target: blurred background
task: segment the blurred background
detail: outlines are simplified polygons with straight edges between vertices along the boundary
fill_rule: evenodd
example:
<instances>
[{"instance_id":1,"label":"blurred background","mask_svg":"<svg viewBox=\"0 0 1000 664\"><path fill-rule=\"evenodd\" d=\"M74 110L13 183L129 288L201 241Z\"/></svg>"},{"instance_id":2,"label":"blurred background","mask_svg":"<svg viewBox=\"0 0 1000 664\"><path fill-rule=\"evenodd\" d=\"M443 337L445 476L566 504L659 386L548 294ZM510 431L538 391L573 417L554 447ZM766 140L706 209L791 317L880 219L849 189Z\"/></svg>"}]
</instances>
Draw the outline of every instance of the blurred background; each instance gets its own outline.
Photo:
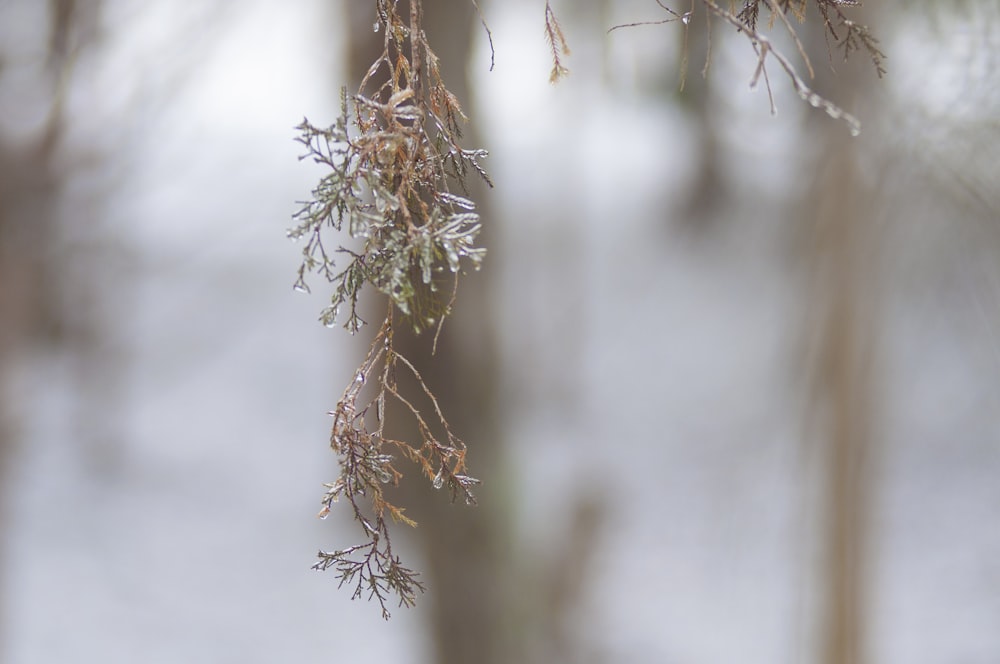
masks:
<instances>
[{"instance_id":1,"label":"blurred background","mask_svg":"<svg viewBox=\"0 0 1000 664\"><path fill-rule=\"evenodd\" d=\"M302 161L293 128L305 115L318 126L334 122L340 86L356 82L380 49L373 2L343 1L4 0L0 16L0 663L60 662L296 662L300 661L746 663L994 663L1000 660L1000 11L994 1L890 3L848 10L880 38L888 73L881 81L863 52L845 65L816 28L802 27L820 92L862 119L861 136L800 101L772 62L773 117L765 88L748 89L757 62L745 38L717 24L709 45L698 12L686 37L679 22L607 31L614 25L668 18L653 0L553 2L572 49L569 78L552 87L541 0L480 0L496 55L470 1L425 0L425 29L470 117L466 145L487 148L495 190L479 192L490 254L482 272L468 275L435 358L423 337L409 351L435 389L483 484L478 508L453 505L427 487L403 487L420 526L396 539L429 588L414 610L395 609L391 622L311 566L317 549L345 547L359 536L347 512L316 520L323 488L338 472L328 442L329 412L363 354L367 341L315 322L329 294L317 278L310 297L291 291L300 251L283 233L322 171Z\"/></svg>"}]
</instances>

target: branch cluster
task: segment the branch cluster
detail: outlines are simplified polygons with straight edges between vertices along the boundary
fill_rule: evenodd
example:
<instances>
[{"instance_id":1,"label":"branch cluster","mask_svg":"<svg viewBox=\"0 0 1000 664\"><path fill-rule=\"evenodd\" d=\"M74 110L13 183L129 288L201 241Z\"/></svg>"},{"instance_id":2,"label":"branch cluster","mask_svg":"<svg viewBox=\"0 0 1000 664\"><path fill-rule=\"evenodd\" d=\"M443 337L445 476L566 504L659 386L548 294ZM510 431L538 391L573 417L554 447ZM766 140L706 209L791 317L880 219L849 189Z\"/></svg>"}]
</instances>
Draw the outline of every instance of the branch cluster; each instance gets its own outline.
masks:
<instances>
[{"instance_id":1,"label":"branch cluster","mask_svg":"<svg viewBox=\"0 0 1000 664\"><path fill-rule=\"evenodd\" d=\"M336 481L327 485L320 515L323 519L342 496L364 534L365 542L330 552L321 551L313 569L334 569L342 585L354 586L353 596L378 600L385 618L389 617L388 600L394 593L402 606L412 606L423 586L393 551L387 518L412 526L417 524L386 498L385 488L398 484L404 475L396 466L397 456L414 463L435 488L448 487L452 498L475 503L471 489L479 481L465 473L465 444L452 432L436 400L414 365L397 351L393 341L393 319L397 309L417 332L442 323L452 307L461 269L468 264L478 269L486 251L475 243L482 224L464 183L471 172L492 184L481 163L487 151L460 147L460 123L466 119L457 99L442 82L439 59L429 47L421 25L421 0L410 0L408 18L399 13L397 0L375 0L378 18L374 28L384 34L384 50L367 71L355 95L342 94L341 115L331 127L319 127L305 120L297 127L306 150L301 159L311 159L327 169L308 201L302 203L288 237L305 242L295 289L308 292L307 274L318 273L335 286L330 303L319 317L330 328L339 322L342 309L348 309L344 327L354 334L365 324L357 310L361 290L368 284L390 298L386 316L363 361L334 409L330 445L338 458L340 473ZM420 440L404 441L385 437L386 406L394 401L416 424ZM356 247L329 250L325 243L329 230L347 233ZM399 369L412 376L420 392L415 399L401 394L396 376ZM434 412L431 420L419 412L416 399L428 400Z\"/></svg>"},{"instance_id":2,"label":"branch cluster","mask_svg":"<svg viewBox=\"0 0 1000 664\"><path fill-rule=\"evenodd\" d=\"M321 551L314 569L336 568L341 585L354 583L354 599L365 594L379 601L384 617L388 618L387 597L392 592L398 596L400 605L413 606L416 590L423 590L423 585L416 579L417 573L402 565L394 554L386 517L413 527L416 523L404 514L405 509L390 502L385 495L385 487L397 485L403 474L395 466L396 458L391 451L416 464L434 488L448 487L453 501L461 496L469 505L476 503L471 488L480 481L466 474L465 465L466 446L451 430L435 398L412 363L394 349L391 309L356 374L331 414L334 420L329 443L338 456L341 473L335 482L327 485L319 517L325 518L339 499L344 497L367 538L367 542L332 552ZM385 408L391 400L401 404L417 424L420 436L419 444L385 437ZM443 436L439 436L411 400L400 394L396 373L400 367L412 375L430 403ZM361 397L369 381L378 386L367 401Z\"/></svg>"},{"instance_id":3,"label":"branch cluster","mask_svg":"<svg viewBox=\"0 0 1000 664\"><path fill-rule=\"evenodd\" d=\"M352 100L353 114L349 114L346 90L342 96L342 114L333 126L321 129L305 120L297 127L308 158L330 169L294 216L297 224L287 232L291 239L306 239L295 288L308 292L306 273L317 272L336 285L329 306L320 314L323 324L334 326L344 304L350 309L344 326L354 334L364 323L356 311L360 290L368 283L391 298L418 330L438 323L447 315L450 302L440 297L442 279L457 276L464 258L478 269L486 250L475 243L481 227L474 201L450 190L457 184L465 194L465 177L472 171L490 183L480 161L488 155L483 149L463 149L459 144L460 122L466 119L456 97L443 85L437 57L429 47L421 30L404 24L393 1L379 0L379 23L385 30L385 50L369 69ZM357 252L340 246L335 252L344 255L347 266L337 272L333 254L324 247L324 229L342 230L346 224L349 236L363 245ZM426 68L427 85L420 80ZM349 121L357 131L348 131Z\"/></svg>"}]
</instances>

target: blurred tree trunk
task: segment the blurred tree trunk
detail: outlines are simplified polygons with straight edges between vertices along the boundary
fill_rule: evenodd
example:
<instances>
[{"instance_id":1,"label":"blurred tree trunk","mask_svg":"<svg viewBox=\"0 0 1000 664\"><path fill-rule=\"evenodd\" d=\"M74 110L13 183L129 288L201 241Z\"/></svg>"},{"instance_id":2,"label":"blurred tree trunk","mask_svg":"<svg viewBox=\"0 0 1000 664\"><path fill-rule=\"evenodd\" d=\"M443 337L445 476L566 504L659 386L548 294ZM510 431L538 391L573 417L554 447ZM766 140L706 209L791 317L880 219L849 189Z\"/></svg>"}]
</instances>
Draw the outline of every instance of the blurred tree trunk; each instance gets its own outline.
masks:
<instances>
[{"instance_id":1,"label":"blurred tree trunk","mask_svg":"<svg viewBox=\"0 0 1000 664\"><path fill-rule=\"evenodd\" d=\"M51 262L47 254L56 233L55 199L59 184L55 156L63 125L54 100L45 127L28 142L21 136L10 136L0 133L0 532L7 533L10 474L17 451L22 422L12 409L14 380L31 347L39 338L49 336L57 325L55 297ZM53 20L50 42L54 46L58 27ZM0 614L0 630L6 623L5 616ZM7 568L0 563L0 571Z\"/></svg>"},{"instance_id":2,"label":"blurred tree trunk","mask_svg":"<svg viewBox=\"0 0 1000 664\"><path fill-rule=\"evenodd\" d=\"M445 323L435 355L431 356L433 329L416 338L399 325L396 336L400 351L414 362L440 402L453 430L469 444L470 473L486 480L477 492L479 506L472 508L459 503L451 504L446 493L435 491L413 471L404 484L405 503L420 525L413 531L424 553L428 595L422 600L431 604L435 661L444 664L498 664L509 661L504 634L504 590L503 565L505 517L497 477L502 442L496 416L496 399L499 381L493 305L497 300L490 280L495 253L489 253L483 271L464 274L453 314ZM424 0L424 27L431 47L441 60L443 78L472 120L464 132L463 145L481 147L465 68L479 21L472 3L443 0ZM354 90L363 74L382 51L383 34L372 31L376 18L373 2L345 1L348 28L348 90ZM484 184L469 179L470 188L484 222L479 242L493 251L490 212ZM412 441L419 437L415 429L395 433Z\"/></svg>"},{"instance_id":3,"label":"blurred tree trunk","mask_svg":"<svg viewBox=\"0 0 1000 664\"><path fill-rule=\"evenodd\" d=\"M413 340L411 352L420 359L425 378L439 398L453 427L468 442L473 475L486 480L477 492L480 506L473 508L458 503L450 504L444 493L431 491L424 480L412 488L419 525L416 531L426 556L433 607L433 631L439 664L500 664L511 661L506 631L504 553L509 538L499 474L503 442L497 416L500 381L495 316L496 293L492 277L498 259L491 229L496 221L490 209L486 187L478 180L468 182L484 223L479 242L491 249L482 271L463 276L453 317L445 323L435 356L430 356L430 336ZM482 147L467 71L473 37L479 26L472 2L449 0L424 0L424 26L429 42L441 60L443 75L450 90L457 95L471 120L462 139L468 147ZM482 75L489 67L481 66Z\"/></svg>"},{"instance_id":4,"label":"blurred tree trunk","mask_svg":"<svg viewBox=\"0 0 1000 664\"><path fill-rule=\"evenodd\" d=\"M851 139L844 124L816 114L807 118L810 136L818 130L821 145L813 183L807 199L813 221L808 264L814 276L810 300L814 304L812 337L818 339L814 365L813 413L821 450L820 507L821 553L818 661L824 664L863 664L868 660L865 640L868 623L867 574L871 568L870 525L875 491L873 469L876 453L878 335L882 285L880 270L884 249L875 184L862 174L863 154L861 139ZM878 80L867 61L858 56L835 75L820 75L819 89L850 109L862 103ZM868 104L862 116L874 127L877 104ZM817 74L830 68L817 66Z\"/></svg>"},{"instance_id":5,"label":"blurred tree trunk","mask_svg":"<svg viewBox=\"0 0 1000 664\"><path fill-rule=\"evenodd\" d=\"M820 660L824 664L863 664L866 619L865 574L868 568L868 532L873 488L871 466L875 409L875 390L873 386L873 363L875 359L878 294L875 260L879 244L871 207L872 198L859 174L855 144L842 140L829 142L822 182L817 193L816 265L820 272L818 287L820 346L818 350L814 398L824 453L820 461L825 470L821 527L825 528L823 554L825 565L820 590L822 598Z\"/></svg>"},{"instance_id":6,"label":"blurred tree trunk","mask_svg":"<svg viewBox=\"0 0 1000 664\"><path fill-rule=\"evenodd\" d=\"M401 352L415 362L439 401L454 431L468 443L470 472L484 481L477 493L479 504L476 508L449 503L447 495L431 490L426 481L412 476L402 489L410 514L420 523L414 532L425 558L435 661L441 664L481 664L581 662L581 646L572 636L573 608L579 601L601 515L591 493L582 493L566 519L567 529L545 545L551 555L540 556L514 539L512 500L504 487L505 446L499 418L501 374L496 319L498 298L492 277L501 261L492 229L497 223L484 182L469 180L470 191L484 222L480 242L490 249L483 270L463 275L453 316L446 321L435 354L431 356L432 330L416 338L399 325L395 336ZM483 28L474 5L466 0L424 0L424 27L430 46L440 58L445 85L458 97L471 121L464 131L463 144L469 147L486 147L480 138L467 67L474 77L489 75L489 59L469 64L472 42ZM348 18L348 88L353 90L382 49L383 34L374 32L374 3L350 0L343 5ZM395 436L418 439L417 430L397 431ZM544 17L540 9L538 19L541 32ZM487 13L489 4L479 2Z\"/></svg>"},{"instance_id":7,"label":"blurred tree trunk","mask_svg":"<svg viewBox=\"0 0 1000 664\"><path fill-rule=\"evenodd\" d=\"M10 475L18 447L19 433L22 424L10 405L16 400L10 393L18 370L35 338L44 334L51 311L51 294L47 287L47 270L45 250L54 231L54 215L50 203L56 184L52 171L52 159L48 141L33 143L26 148L16 145L0 134L0 532L7 533ZM5 616L0 614L0 629L6 624ZM0 563L0 571L7 567ZM5 583L0 577L0 587Z\"/></svg>"},{"instance_id":8,"label":"blurred tree trunk","mask_svg":"<svg viewBox=\"0 0 1000 664\"><path fill-rule=\"evenodd\" d=\"M49 0L46 21L36 37L46 45L37 50L45 54L45 62L35 62L16 52L11 60L31 77L29 85L37 86L38 96L22 102L46 121L39 129L28 132L14 128L10 134L0 133L0 531L6 534L12 470L18 451L22 432L28 423L10 404L24 401L24 396L11 397L17 378L45 353L66 348L80 373L73 376L78 382L76 395L81 416L81 439L87 441L110 410L102 407L110 377L99 350L102 337L91 305L98 296L90 269L99 262L68 242L58 208L66 182L73 175L75 164L69 164L62 144L67 122L64 100L74 59L95 41L99 1ZM86 265L86 278L67 274L68 269ZM0 630L6 624L5 616L0 615ZM39 26L24 26L29 32ZM18 7L5 8L13 14Z\"/></svg>"}]
</instances>

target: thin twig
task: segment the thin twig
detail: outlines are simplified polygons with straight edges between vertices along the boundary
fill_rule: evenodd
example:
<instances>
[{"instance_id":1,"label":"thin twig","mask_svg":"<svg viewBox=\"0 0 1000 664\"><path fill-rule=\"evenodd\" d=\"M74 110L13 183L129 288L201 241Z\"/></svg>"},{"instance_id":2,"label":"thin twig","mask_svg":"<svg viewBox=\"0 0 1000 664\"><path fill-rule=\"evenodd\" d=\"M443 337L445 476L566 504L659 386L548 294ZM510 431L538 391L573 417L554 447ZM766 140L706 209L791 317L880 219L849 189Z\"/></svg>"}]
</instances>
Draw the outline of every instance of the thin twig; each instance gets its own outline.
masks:
<instances>
[{"instance_id":1,"label":"thin twig","mask_svg":"<svg viewBox=\"0 0 1000 664\"><path fill-rule=\"evenodd\" d=\"M790 23L785 15L777 4L776 0L767 0L771 8L772 14L777 14L783 23L794 42L798 51L804 62L809 72L810 79L816 78L809 58L802 43L799 38L797 32Z\"/></svg>"},{"instance_id":2,"label":"thin twig","mask_svg":"<svg viewBox=\"0 0 1000 664\"><path fill-rule=\"evenodd\" d=\"M481 22L482 26L486 33L488 38L491 54L491 62L489 71L493 71L495 63L495 51L492 37L492 33L486 22L481 8L477 0L472 0L472 3L476 9Z\"/></svg>"},{"instance_id":3,"label":"thin twig","mask_svg":"<svg viewBox=\"0 0 1000 664\"><path fill-rule=\"evenodd\" d=\"M569 55L571 52L561 27L550 5L549 0L546 0L545 13L545 29L546 37L551 49L553 61L553 67L550 74L550 83L556 83L570 71L561 63L560 52L564 55Z\"/></svg>"},{"instance_id":4,"label":"thin twig","mask_svg":"<svg viewBox=\"0 0 1000 664\"><path fill-rule=\"evenodd\" d=\"M801 78L792 64L781 52L774 48L770 40L759 32L743 23L734 15L730 12L721 8L714 0L701 0L713 13L732 25L750 36L752 40L761 45L761 58L771 55L777 60L790 79L794 88L801 98L812 106L823 108L832 118L842 120L848 125L852 135L858 135L861 130L860 121L854 116L812 90ZM764 44L767 50L764 54Z\"/></svg>"}]
</instances>

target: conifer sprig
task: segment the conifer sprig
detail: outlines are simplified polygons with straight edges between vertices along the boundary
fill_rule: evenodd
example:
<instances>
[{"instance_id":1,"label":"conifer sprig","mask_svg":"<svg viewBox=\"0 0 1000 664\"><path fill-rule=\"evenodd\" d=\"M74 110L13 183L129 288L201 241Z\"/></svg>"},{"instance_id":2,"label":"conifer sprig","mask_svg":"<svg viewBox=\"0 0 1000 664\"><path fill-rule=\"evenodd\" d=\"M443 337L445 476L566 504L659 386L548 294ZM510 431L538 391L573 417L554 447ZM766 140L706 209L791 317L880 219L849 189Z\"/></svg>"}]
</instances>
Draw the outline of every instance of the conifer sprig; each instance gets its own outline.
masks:
<instances>
[{"instance_id":1,"label":"conifer sprig","mask_svg":"<svg viewBox=\"0 0 1000 664\"><path fill-rule=\"evenodd\" d=\"M388 599L395 594L401 606L411 606L424 586L392 550L389 520L415 526L403 508L388 501L384 490L404 478L396 459L401 457L415 464L435 489L447 486L452 498L475 503L472 489L479 481L467 474L464 442L452 432L437 400L412 362L399 353L394 342L394 321L398 318L418 332L441 324L450 312L459 278L465 267L479 268L486 250L476 243L482 222L467 194L466 179L472 172L491 184L482 164L486 150L462 148L459 141L465 116L456 97L442 81L439 59L428 44L422 28L422 1L409 0L407 17L398 10L399 0L375 0L377 28L384 36L384 48L352 96L343 91L340 117L330 127L319 127L305 120L298 126L304 156L327 169L310 197L297 211L288 237L305 242L294 288L308 292L307 275L317 273L334 285L330 303L319 316L329 328L341 323L350 333L357 333L365 323L357 310L361 292L367 285L389 297L388 311L367 353L335 407L330 442L339 462L340 476L327 486L319 516L326 517L340 497L345 499L366 540L338 551L320 552L314 569L334 569L342 585L354 586L353 596L378 600L385 618L389 617ZM419 437L416 441L395 440L384 435L387 406L392 403L415 422ZM419 387L414 396L401 393L397 372L409 373ZM345 233L353 246L328 250L328 233ZM421 401L431 404L432 418L420 411Z\"/></svg>"}]
</instances>

